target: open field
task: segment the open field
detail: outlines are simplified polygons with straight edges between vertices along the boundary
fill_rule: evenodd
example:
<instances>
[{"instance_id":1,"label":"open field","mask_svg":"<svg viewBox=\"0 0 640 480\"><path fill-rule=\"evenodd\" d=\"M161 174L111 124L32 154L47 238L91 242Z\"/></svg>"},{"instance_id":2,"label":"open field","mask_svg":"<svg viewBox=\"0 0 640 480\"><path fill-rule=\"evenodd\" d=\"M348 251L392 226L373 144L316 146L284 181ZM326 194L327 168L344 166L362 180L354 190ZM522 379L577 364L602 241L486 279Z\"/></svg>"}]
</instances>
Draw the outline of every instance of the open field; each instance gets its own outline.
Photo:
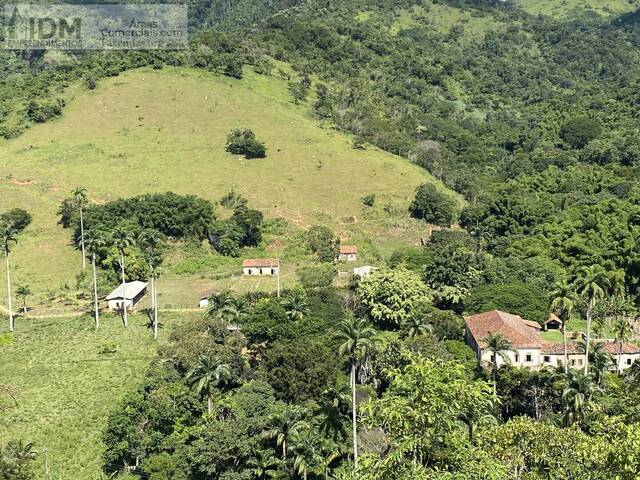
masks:
<instances>
[{"instance_id":1,"label":"open field","mask_svg":"<svg viewBox=\"0 0 640 480\"><path fill-rule=\"evenodd\" d=\"M592 11L604 16L614 16L630 12L640 7L640 2L637 0L532 0L517 0L517 3L530 13L558 17L565 17L576 12Z\"/></svg>"},{"instance_id":2,"label":"open field","mask_svg":"<svg viewBox=\"0 0 640 480\"><path fill-rule=\"evenodd\" d=\"M248 71L244 80L216 77L204 71L167 68L161 71L147 70L132 71L102 82L94 92L77 85L68 90L68 104L61 119L33 127L16 140L0 143L0 202L3 208L26 207L34 216L33 224L21 235L12 257L14 284L30 284L35 306L44 304L59 291L73 291L80 268L80 256L69 244L69 233L57 225L56 209L74 186L86 186L91 201L98 203L149 192L173 191L182 194L195 194L214 201L233 188L248 198L251 205L263 211L267 219L284 218L285 227L266 236L265 245L248 255L275 255L282 252L283 258L299 259L299 232L313 224L328 224L347 242L355 242L364 252L363 260L372 261L404 243L415 243L426 232L426 226L407 217L406 209L416 186L429 180L438 183L423 170L401 158L370 147L365 150L353 150L351 138L317 122L308 114L309 105L293 105L287 90L287 82L279 78L260 76ZM239 259L223 259L200 248L194 253L177 252L174 263L167 262L162 304L193 303L200 291L218 287L239 271ZM236 127L251 127L268 146L268 159L248 161L224 152L227 132ZM371 209L363 206L359 198L368 193L376 193L376 205ZM255 289L255 280L230 282L240 290ZM283 282L295 279L295 266L286 266ZM0 297L4 304L7 290L2 282Z\"/></svg>"},{"instance_id":3,"label":"open field","mask_svg":"<svg viewBox=\"0 0 640 480\"><path fill-rule=\"evenodd\" d=\"M0 325L0 384L9 384L15 389L17 408L6 399L0 399L2 406L8 408L0 417L0 443L8 438L21 439L34 442L37 452L47 451L50 479L96 479L100 470L102 450L101 435L109 411L127 392L136 389L157 347L142 315L132 315L129 329L124 329L118 316L105 316L100 329L95 331L91 317L39 320L18 320L16 333L6 334L6 325ZM163 314L160 319L164 326L160 331L159 343L165 341L172 326L182 321L187 315ZM43 452L37 462L38 478L45 478Z\"/></svg>"}]
</instances>

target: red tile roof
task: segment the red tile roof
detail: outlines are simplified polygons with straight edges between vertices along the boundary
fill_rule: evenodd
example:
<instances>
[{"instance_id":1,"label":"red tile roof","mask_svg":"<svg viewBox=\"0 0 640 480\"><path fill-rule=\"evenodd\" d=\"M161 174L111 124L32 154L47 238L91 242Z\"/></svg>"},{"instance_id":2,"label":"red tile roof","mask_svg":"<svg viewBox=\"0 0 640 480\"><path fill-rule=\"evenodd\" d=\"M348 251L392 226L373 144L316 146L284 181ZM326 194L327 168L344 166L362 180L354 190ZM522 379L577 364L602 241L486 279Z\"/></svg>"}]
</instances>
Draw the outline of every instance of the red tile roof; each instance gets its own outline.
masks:
<instances>
[{"instance_id":1,"label":"red tile roof","mask_svg":"<svg viewBox=\"0 0 640 480\"><path fill-rule=\"evenodd\" d=\"M243 261L243 268L274 268L278 267L278 259L247 259Z\"/></svg>"},{"instance_id":2,"label":"red tile roof","mask_svg":"<svg viewBox=\"0 0 640 480\"><path fill-rule=\"evenodd\" d=\"M515 348L540 348L541 342L536 328L532 328L519 316L495 310L475 315L464 317L468 329L471 334L480 348L484 348L485 344L483 340L489 333L500 333L512 343Z\"/></svg>"},{"instance_id":3,"label":"red tile roof","mask_svg":"<svg viewBox=\"0 0 640 480\"><path fill-rule=\"evenodd\" d=\"M344 246L340 246L340 254L348 255L351 254L357 254L357 247L355 246L350 245L346 245Z\"/></svg>"},{"instance_id":4,"label":"red tile roof","mask_svg":"<svg viewBox=\"0 0 640 480\"><path fill-rule=\"evenodd\" d=\"M542 342L541 353L552 355L564 355L564 348L562 343ZM611 341L606 341L604 345L604 351L613 356L618 354L620 346L619 342ZM640 354L640 347L634 344L628 343L623 343L622 350L622 354ZM568 354L580 354L582 353L578 347L578 343L570 340L567 344L567 350ZM596 341L592 343L601 343Z\"/></svg>"},{"instance_id":5,"label":"red tile roof","mask_svg":"<svg viewBox=\"0 0 640 480\"><path fill-rule=\"evenodd\" d=\"M537 330L541 330L541 325L537 322L524 319L523 318L523 322L528 326L533 328Z\"/></svg>"}]
</instances>

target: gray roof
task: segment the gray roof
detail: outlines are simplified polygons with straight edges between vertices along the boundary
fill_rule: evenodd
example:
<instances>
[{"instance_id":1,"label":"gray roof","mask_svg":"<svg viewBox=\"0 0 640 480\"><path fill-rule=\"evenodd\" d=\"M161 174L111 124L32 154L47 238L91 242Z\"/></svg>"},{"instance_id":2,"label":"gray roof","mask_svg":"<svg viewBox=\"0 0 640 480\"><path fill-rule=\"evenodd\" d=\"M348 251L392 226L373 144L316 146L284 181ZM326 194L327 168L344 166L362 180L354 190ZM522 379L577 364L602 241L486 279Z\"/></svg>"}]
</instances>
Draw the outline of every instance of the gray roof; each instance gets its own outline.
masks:
<instances>
[{"instance_id":1,"label":"gray roof","mask_svg":"<svg viewBox=\"0 0 640 480\"><path fill-rule=\"evenodd\" d=\"M147 287L147 283L140 281L135 281L131 282L124 284L126 288L123 290L123 284L121 284L109 294L106 298L107 300L122 299L124 296L125 291L127 296L128 301L134 298Z\"/></svg>"}]
</instances>

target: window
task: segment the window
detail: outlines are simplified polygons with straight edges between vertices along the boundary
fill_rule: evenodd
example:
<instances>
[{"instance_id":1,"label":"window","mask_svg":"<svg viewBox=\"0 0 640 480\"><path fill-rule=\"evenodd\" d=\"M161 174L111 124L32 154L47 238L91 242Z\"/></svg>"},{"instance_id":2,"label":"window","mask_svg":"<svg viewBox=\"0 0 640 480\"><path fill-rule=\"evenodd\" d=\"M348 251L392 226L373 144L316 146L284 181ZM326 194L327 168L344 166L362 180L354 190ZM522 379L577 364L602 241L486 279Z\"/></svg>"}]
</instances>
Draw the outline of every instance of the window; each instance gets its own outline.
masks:
<instances>
[{"instance_id":1,"label":"window","mask_svg":"<svg viewBox=\"0 0 640 480\"><path fill-rule=\"evenodd\" d=\"M550 363L551 361L551 360L550 356L546 355L544 357L544 362L546 363Z\"/></svg>"},{"instance_id":2,"label":"window","mask_svg":"<svg viewBox=\"0 0 640 480\"><path fill-rule=\"evenodd\" d=\"M525 362L532 362L532 356L531 354L527 354L525 358Z\"/></svg>"},{"instance_id":3,"label":"window","mask_svg":"<svg viewBox=\"0 0 640 480\"><path fill-rule=\"evenodd\" d=\"M519 355L517 352L515 355L515 361L516 363L519 362Z\"/></svg>"},{"instance_id":4,"label":"window","mask_svg":"<svg viewBox=\"0 0 640 480\"><path fill-rule=\"evenodd\" d=\"M629 357L626 361L627 365L632 365L632 359L630 358Z\"/></svg>"},{"instance_id":5,"label":"window","mask_svg":"<svg viewBox=\"0 0 640 480\"><path fill-rule=\"evenodd\" d=\"M578 365L581 366L583 365L583 360L581 359L578 360Z\"/></svg>"},{"instance_id":6,"label":"window","mask_svg":"<svg viewBox=\"0 0 640 480\"><path fill-rule=\"evenodd\" d=\"M576 365L576 361L577 360L573 359L571 361L571 366L575 366Z\"/></svg>"},{"instance_id":7,"label":"window","mask_svg":"<svg viewBox=\"0 0 640 480\"><path fill-rule=\"evenodd\" d=\"M491 362L494 362L496 357L494 357L496 356L492 354L491 357Z\"/></svg>"}]
</instances>

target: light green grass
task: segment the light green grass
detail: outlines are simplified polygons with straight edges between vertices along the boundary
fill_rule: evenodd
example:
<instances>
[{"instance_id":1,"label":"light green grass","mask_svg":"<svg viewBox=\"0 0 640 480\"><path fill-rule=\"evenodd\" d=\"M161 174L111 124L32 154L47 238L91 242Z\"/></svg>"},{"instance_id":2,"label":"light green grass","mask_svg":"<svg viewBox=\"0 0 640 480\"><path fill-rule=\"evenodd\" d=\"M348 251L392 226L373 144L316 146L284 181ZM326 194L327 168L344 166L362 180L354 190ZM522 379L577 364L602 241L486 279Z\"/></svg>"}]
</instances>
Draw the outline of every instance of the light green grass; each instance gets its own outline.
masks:
<instances>
[{"instance_id":1,"label":"light green grass","mask_svg":"<svg viewBox=\"0 0 640 480\"><path fill-rule=\"evenodd\" d=\"M640 2L637 0L532 0L518 0L518 4L528 12L536 15L540 14L554 17L563 18L576 13L581 13L587 11L593 11L605 17L618 15L630 12L640 7Z\"/></svg>"},{"instance_id":2,"label":"light green grass","mask_svg":"<svg viewBox=\"0 0 640 480\"><path fill-rule=\"evenodd\" d=\"M267 218L283 217L288 225L285 238L269 235L259 254L272 256L298 231L315 224L329 224L344 241L364 247L370 239L379 252L387 252L406 242L414 243L426 233L426 224L408 219L407 208L417 184L437 181L424 170L401 158L368 146L366 150L353 150L351 138L317 122L309 115L310 105L293 105L284 80L246 72L246 78L239 81L197 70L167 68L161 71L137 70L103 81L94 92L75 85L68 93L68 104L61 119L33 127L18 139L0 143L0 203L3 209L22 206L34 214L34 222L21 236L13 252L14 284L29 284L34 292L32 304L43 304L46 290L72 289L81 266L79 253L69 246L69 233L57 225L56 211L62 199L78 184L87 188L91 202L97 203L149 192L173 191L182 194L195 194L214 201L233 188L248 198L251 205L262 210ZM228 261L206 257L204 267L188 275L178 273L175 265L168 262L161 302L170 304L195 302L200 291L219 287L214 278L238 272L241 259ZM268 147L268 158L250 161L224 152L227 132L236 127L251 127ZM378 196L375 208L367 211L359 199L369 192ZM240 279L241 290L253 289L255 280ZM295 278L295 265L288 265L286 280ZM6 288L0 283L0 302L6 304ZM0 266L0 275L4 276L4 266Z\"/></svg>"},{"instance_id":3,"label":"light green grass","mask_svg":"<svg viewBox=\"0 0 640 480\"><path fill-rule=\"evenodd\" d=\"M108 413L126 392L135 390L157 348L143 315L132 315L128 330L123 327L119 317L105 315L100 329L95 331L90 317L41 320L18 320L15 334L7 334L4 322L0 329L0 384L8 384L16 391L17 407L13 407L6 399L0 399L4 407L9 407L0 418L0 443L12 437L34 442L37 452L48 450L50 479L95 479L100 471L103 448L101 437ZM182 321L185 315L163 314L159 342L164 342L171 327ZM44 454L37 461L38 478L44 478ZM105 347L113 348L116 353L99 353Z\"/></svg>"}]
</instances>

